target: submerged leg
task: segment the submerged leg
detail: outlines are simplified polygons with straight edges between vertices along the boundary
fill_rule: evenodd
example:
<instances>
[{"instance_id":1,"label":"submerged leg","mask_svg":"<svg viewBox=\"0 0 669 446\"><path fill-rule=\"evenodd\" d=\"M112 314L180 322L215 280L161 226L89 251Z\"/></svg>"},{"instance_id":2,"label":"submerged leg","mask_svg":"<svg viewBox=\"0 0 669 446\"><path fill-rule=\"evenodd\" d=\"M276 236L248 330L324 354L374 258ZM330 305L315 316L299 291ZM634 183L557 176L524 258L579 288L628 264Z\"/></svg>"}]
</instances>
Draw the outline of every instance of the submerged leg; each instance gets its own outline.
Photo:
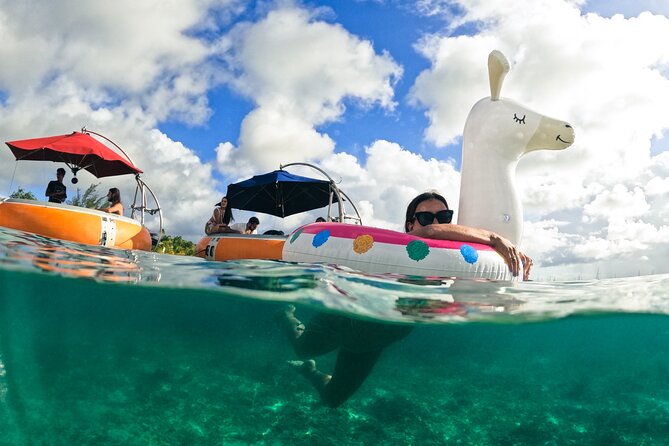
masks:
<instances>
[{"instance_id":1,"label":"submerged leg","mask_svg":"<svg viewBox=\"0 0 669 446\"><path fill-rule=\"evenodd\" d=\"M291 343L296 353L299 358L310 358L322 355L331 351L339 347L342 341L342 325L346 319L340 316L330 314L322 313L317 314L310 320L306 326L294 316L295 307L289 304L285 309L277 315L277 321L280 327Z\"/></svg>"},{"instance_id":2,"label":"submerged leg","mask_svg":"<svg viewBox=\"0 0 669 446\"><path fill-rule=\"evenodd\" d=\"M359 388L370 373L380 356L382 350L366 352L356 352L342 349L338 354L334 371L331 378L322 388L316 387L320 394L322 401L328 406L333 408L339 406L352 396Z\"/></svg>"},{"instance_id":3,"label":"submerged leg","mask_svg":"<svg viewBox=\"0 0 669 446\"><path fill-rule=\"evenodd\" d=\"M329 407L336 408L350 398L359 388L370 373L381 354L381 350L370 352L353 352L346 350L340 350L337 359L333 375L326 374L318 370L314 360L298 361L288 361L289 365L308 380L317 390L323 403Z\"/></svg>"},{"instance_id":4,"label":"submerged leg","mask_svg":"<svg viewBox=\"0 0 669 446\"><path fill-rule=\"evenodd\" d=\"M288 361L290 365L310 382L317 390L324 404L330 407L338 407L354 394L370 373L377 361L384 347L408 335L412 328L406 326L390 325L358 320L328 313L320 313L313 317L305 327L294 315L295 306L290 305L284 312L280 313L279 323L293 346L299 358L312 358L340 348L332 376L317 370L315 361L310 359L305 361Z\"/></svg>"},{"instance_id":5,"label":"submerged leg","mask_svg":"<svg viewBox=\"0 0 669 446\"><path fill-rule=\"evenodd\" d=\"M287 337L291 340L299 338L305 330L304 324L295 317L294 312L296 308L293 304L289 304L274 317L276 322Z\"/></svg>"},{"instance_id":6,"label":"submerged leg","mask_svg":"<svg viewBox=\"0 0 669 446\"><path fill-rule=\"evenodd\" d=\"M321 372L317 370L315 360L309 360L301 361L288 361L288 365L290 366L312 383L319 393L320 395L331 379L330 375Z\"/></svg>"}]
</instances>

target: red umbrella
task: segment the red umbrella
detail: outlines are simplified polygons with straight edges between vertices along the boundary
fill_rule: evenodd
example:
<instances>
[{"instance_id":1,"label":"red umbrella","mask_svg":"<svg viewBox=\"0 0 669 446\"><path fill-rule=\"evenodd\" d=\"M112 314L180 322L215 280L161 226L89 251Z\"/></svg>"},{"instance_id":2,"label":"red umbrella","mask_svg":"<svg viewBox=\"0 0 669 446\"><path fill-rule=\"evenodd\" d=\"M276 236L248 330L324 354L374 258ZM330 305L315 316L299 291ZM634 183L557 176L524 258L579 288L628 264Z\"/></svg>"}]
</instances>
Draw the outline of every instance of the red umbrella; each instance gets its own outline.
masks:
<instances>
[{"instance_id":1,"label":"red umbrella","mask_svg":"<svg viewBox=\"0 0 669 446\"><path fill-rule=\"evenodd\" d=\"M54 161L66 163L75 174L79 169L84 169L99 178L103 177L130 174L139 174L143 172L129 160L122 157L116 152L87 133L74 132L70 134L6 142L17 160Z\"/></svg>"}]
</instances>

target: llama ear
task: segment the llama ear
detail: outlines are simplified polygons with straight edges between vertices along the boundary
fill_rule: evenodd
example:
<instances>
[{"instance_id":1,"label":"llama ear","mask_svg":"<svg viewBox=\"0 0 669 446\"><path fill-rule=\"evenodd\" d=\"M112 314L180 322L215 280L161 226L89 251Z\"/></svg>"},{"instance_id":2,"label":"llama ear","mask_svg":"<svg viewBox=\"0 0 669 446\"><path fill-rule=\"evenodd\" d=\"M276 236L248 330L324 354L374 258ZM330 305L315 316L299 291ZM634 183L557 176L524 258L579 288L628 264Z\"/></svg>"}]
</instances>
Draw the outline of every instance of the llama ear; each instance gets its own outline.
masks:
<instances>
[{"instance_id":1,"label":"llama ear","mask_svg":"<svg viewBox=\"0 0 669 446\"><path fill-rule=\"evenodd\" d=\"M499 50L493 50L490 54L488 60L489 79L491 94L491 100L495 101L499 99L503 81L510 68L510 64L504 55Z\"/></svg>"}]
</instances>

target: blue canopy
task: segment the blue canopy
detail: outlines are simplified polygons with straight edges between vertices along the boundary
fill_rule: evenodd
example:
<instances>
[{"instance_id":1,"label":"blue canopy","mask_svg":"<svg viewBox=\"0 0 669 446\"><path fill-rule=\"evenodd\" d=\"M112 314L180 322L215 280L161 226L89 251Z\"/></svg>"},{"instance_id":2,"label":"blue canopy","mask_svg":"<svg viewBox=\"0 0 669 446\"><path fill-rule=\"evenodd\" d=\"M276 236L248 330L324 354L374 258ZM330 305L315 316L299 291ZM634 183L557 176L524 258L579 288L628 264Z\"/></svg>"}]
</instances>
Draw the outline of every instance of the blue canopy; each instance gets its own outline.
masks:
<instances>
[{"instance_id":1,"label":"blue canopy","mask_svg":"<svg viewBox=\"0 0 669 446\"><path fill-rule=\"evenodd\" d=\"M277 170L263 175L257 175L247 180L229 185L227 191L228 204L232 208L259 212L277 216L282 218L291 215L328 206L333 186L330 181L305 177L292 174L284 170ZM332 203L338 202L337 194L332 193Z\"/></svg>"}]
</instances>

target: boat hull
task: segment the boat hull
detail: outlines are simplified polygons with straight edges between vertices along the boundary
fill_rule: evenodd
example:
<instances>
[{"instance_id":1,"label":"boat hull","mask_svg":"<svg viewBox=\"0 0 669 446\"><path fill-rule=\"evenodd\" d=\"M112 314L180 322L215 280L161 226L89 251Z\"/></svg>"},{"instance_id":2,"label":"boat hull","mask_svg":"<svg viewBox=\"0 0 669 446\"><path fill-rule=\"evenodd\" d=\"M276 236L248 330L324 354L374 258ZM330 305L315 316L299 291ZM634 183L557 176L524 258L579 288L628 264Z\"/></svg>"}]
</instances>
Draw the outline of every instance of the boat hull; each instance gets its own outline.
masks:
<instances>
[{"instance_id":1,"label":"boat hull","mask_svg":"<svg viewBox=\"0 0 669 446\"><path fill-rule=\"evenodd\" d=\"M204 237L197 243L195 255L206 259L219 261L249 259L281 260L283 247L286 240L286 236L254 235L228 234L217 234Z\"/></svg>"},{"instance_id":2,"label":"boat hull","mask_svg":"<svg viewBox=\"0 0 669 446\"><path fill-rule=\"evenodd\" d=\"M61 204L18 199L1 199L0 204L0 226L37 234L53 238L87 244L126 249L135 249L149 251L152 247L151 237L148 230L135 220L126 217L86 208Z\"/></svg>"}]
</instances>

